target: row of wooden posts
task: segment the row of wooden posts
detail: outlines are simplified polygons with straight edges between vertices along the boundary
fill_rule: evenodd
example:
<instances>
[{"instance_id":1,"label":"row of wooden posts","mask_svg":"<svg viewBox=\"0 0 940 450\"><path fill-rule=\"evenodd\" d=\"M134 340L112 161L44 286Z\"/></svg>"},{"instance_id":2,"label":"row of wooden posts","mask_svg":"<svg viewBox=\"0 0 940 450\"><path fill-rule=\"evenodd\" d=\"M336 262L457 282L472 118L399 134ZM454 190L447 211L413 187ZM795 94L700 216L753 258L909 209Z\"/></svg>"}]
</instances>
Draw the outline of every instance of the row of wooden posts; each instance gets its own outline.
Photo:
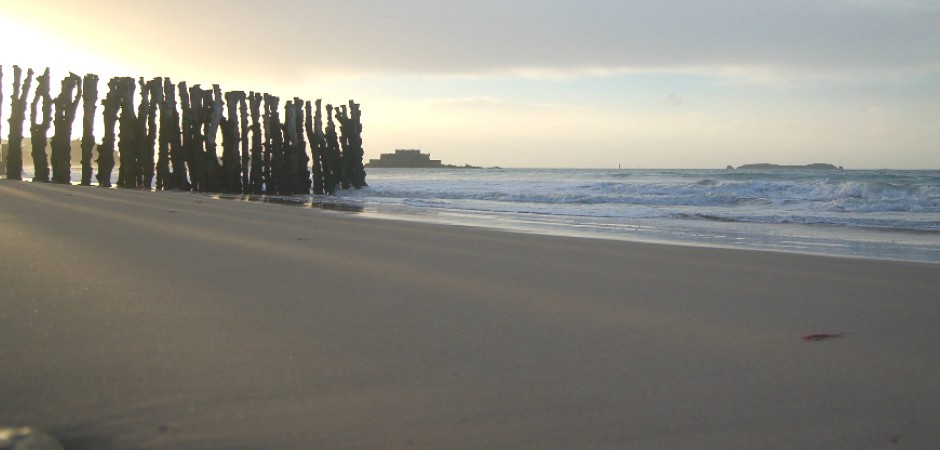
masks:
<instances>
[{"instance_id":1,"label":"row of wooden posts","mask_svg":"<svg viewBox=\"0 0 940 450\"><path fill-rule=\"evenodd\" d=\"M120 161L117 185L124 188L283 195L304 194L333 194L337 188L360 188L365 186L360 105L352 101L336 108L327 103L325 131L320 100L306 102L296 97L285 102L283 122L280 115L279 98L265 93L233 91L223 93L217 84L209 90L160 77L149 80L115 76L107 83L108 91L101 103L103 107L104 136L97 148L97 173L93 173L92 161L95 145L93 130L98 98L98 75L90 74L80 77L73 73L63 79L59 96L51 98L49 68L35 79L38 83L30 107L30 133L35 174L33 181L71 184L71 144L72 128L79 102L83 107L84 115L81 148L81 185L91 185L94 176L100 186L111 187L116 142ZM22 143L28 93L34 72L29 68L24 80L20 66L13 66L14 76L6 173L8 179L22 179L23 155ZM46 157L47 137L50 125L55 128L51 141L51 162ZM0 109L2 105L3 69L0 65ZM222 137L222 153L219 159L217 139L220 129ZM134 92L139 86L139 103L134 111ZM178 110L177 88L182 114ZM309 140L311 157L306 149Z\"/></svg>"}]
</instances>

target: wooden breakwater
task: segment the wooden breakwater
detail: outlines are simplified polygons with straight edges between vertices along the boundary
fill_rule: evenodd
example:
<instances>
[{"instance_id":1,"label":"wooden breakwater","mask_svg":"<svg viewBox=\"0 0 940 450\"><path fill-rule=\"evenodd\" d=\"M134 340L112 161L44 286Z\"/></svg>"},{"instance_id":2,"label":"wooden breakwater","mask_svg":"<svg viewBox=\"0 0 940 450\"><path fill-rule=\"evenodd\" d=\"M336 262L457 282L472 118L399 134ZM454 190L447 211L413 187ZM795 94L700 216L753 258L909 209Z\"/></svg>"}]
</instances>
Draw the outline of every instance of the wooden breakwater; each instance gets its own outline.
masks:
<instances>
[{"instance_id":1,"label":"wooden breakwater","mask_svg":"<svg viewBox=\"0 0 940 450\"><path fill-rule=\"evenodd\" d=\"M13 90L10 98L9 145L3 161L7 179L23 179L23 126L29 104L29 130L35 182L71 183L71 142L77 109L82 105L81 168L80 184L110 187L114 168L118 165L117 187L134 189L187 190L202 192L291 195L300 194L331 195L338 189L360 188L366 186L363 162L362 129L360 105L351 100L345 105L335 106L293 97L280 106L280 98L266 93L237 91L223 92L217 83L208 89L163 77L150 78L112 77L100 102L104 131L99 145L93 133L99 103L98 76L92 73L82 76L71 73L61 80L58 96L52 97L49 68L35 78L36 86L29 103L34 70L13 66ZM0 65L0 113L3 105L3 69ZM51 153L47 159L46 146L51 144Z\"/></svg>"}]
</instances>

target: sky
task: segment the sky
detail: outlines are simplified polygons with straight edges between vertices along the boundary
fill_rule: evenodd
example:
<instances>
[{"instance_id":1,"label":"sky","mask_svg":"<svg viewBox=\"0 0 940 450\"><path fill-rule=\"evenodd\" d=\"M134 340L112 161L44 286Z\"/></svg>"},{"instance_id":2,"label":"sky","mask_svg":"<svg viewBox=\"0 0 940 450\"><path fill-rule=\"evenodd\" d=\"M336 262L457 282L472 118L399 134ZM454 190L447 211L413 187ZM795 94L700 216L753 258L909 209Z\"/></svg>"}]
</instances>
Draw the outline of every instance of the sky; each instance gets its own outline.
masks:
<instances>
[{"instance_id":1,"label":"sky","mask_svg":"<svg viewBox=\"0 0 940 450\"><path fill-rule=\"evenodd\" d=\"M269 1L0 0L0 63L4 68L3 117L8 117L13 63L40 71L49 65L55 81L70 71L108 76L169 76L175 81L222 85L223 90L252 90L337 104L353 99L362 104L364 146L366 159L401 148L419 148L446 163L504 167L665 168L721 168L756 162L795 164L826 162L858 169L940 169L940 0L656 0L523 0Z\"/></svg>"}]
</instances>

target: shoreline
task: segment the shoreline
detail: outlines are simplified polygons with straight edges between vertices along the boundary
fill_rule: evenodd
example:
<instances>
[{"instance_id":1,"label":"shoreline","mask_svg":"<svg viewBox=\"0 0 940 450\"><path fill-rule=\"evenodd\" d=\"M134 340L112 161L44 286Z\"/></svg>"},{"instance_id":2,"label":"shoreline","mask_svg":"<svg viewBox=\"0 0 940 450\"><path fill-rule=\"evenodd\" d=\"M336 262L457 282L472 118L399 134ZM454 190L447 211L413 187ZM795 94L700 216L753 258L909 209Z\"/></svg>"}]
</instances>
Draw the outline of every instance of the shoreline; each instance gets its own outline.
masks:
<instances>
[{"instance_id":1,"label":"shoreline","mask_svg":"<svg viewBox=\"0 0 940 450\"><path fill-rule=\"evenodd\" d=\"M548 236L408 222L364 220L344 214L172 194L0 181L0 276L5 314L0 315L0 358L4 363L0 425L31 425L49 432L70 448L599 448L881 448L894 442L924 449L940 443L936 346L940 342L937 265ZM845 333L823 342L804 342L803 335Z\"/></svg>"},{"instance_id":2,"label":"shoreline","mask_svg":"<svg viewBox=\"0 0 940 450\"><path fill-rule=\"evenodd\" d=\"M563 226L535 225L531 222L524 224L514 222L510 219L496 219L492 217L477 217L464 211L455 211L427 208L423 210L415 207L412 211L396 210L382 210L381 206L367 205L364 201L347 197L271 196L244 194L203 194L214 199L258 203L267 203L284 206L353 213L370 220L383 220L496 230L501 232L587 239L734 250L757 251L867 260L940 264L940 256L935 259L922 255L896 255L878 254L870 250L866 253L849 253L832 250L826 243L813 247L798 248L774 247L765 242L747 243L733 243L707 242L647 235L575 230ZM912 230L871 228L863 229L850 229L836 224L796 224L734 223L770 229L787 230L796 235L803 227L828 231L827 235L844 237L846 231L862 240L867 236L883 233L896 233L897 237L912 236L934 236L937 232ZM669 228L669 221L641 218L631 219L632 225L637 229ZM721 226L722 222L692 221L703 226ZM890 241L896 244L897 238ZM541 217L537 213L532 217Z\"/></svg>"},{"instance_id":3,"label":"shoreline","mask_svg":"<svg viewBox=\"0 0 940 450\"><path fill-rule=\"evenodd\" d=\"M473 182L461 179L450 186L438 176L410 181L420 186L426 180L428 192L412 192L395 173L403 170L376 169L376 190L344 191L335 197L303 196L252 196L236 194L207 194L217 198L231 198L362 212L366 216L388 219L482 227L514 232L611 240L751 250L940 264L940 231L929 212L936 208L922 197L929 195L930 170L918 171L921 175L895 174L913 184L888 188L868 176L853 182L857 174L839 180L834 188L827 180L823 186L799 185L799 189L812 189L807 203L790 210L765 205L792 202L795 194L781 187L794 180L776 184L757 209L731 207L723 196L731 195L746 203L754 194L761 198L760 187L766 180L742 181L736 177L724 187L727 171L685 169L654 174L629 170L632 182L621 184L620 176L596 178L601 171L567 169L558 185L550 185L547 203L531 192L532 174L525 175L523 182L494 192L478 191ZM914 189L917 193L909 211L887 212L897 207L897 189ZM574 201L553 199L560 185L577 192ZM484 171L482 178L500 185L506 182L505 177ZM683 200L683 189L692 189L705 199ZM888 189L886 199L869 204L868 194L879 197L881 189ZM618 193L620 189L637 189L641 196L636 199ZM861 201L845 195L844 190L861 189ZM667 200L647 197L663 188ZM598 179L605 180L595 193L589 184ZM848 202L851 212L839 212L840 202ZM668 187L651 188L664 179ZM708 199L713 194L719 198L714 205ZM492 195L510 195L506 201ZM813 211L817 208L827 211L819 215ZM826 195L836 195L835 200L827 199ZM680 206L667 206L676 200ZM837 206L824 204L832 200ZM583 203L578 196L587 196ZM698 180L693 186L686 183Z\"/></svg>"},{"instance_id":4,"label":"shoreline","mask_svg":"<svg viewBox=\"0 0 940 450\"><path fill-rule=\"evenodd\" d=\"M355 211L368 219L377 220L386 220L449 226L466 227L495 230L500 232L621 242L700 248L763 252L825 257L880 261L920 263L938 265L940 261L921 257L913 257L842 253L831 251L823 251L825 247L800 249L796 248L773 248L756 244L752 245L700 242L659 237L648 237L598 232L569 230L559 227L548 227L522 226L511 224L487 224L475 223L471 220L427 218L432 215L448 215L437 211L421 214L395 213ZM755 226L784 229L789 228L796 231L803 227L825 230L836 232L845 230L843 226L828 224L750 224ZM936 232L872 228L863 230L850 230L859 234L895 233L913 236L936 235ZM653 219L633 219L637 228L652 228L664 223Z\"/></svg>"},{"instance_id":5,"label":"shoreline","mask_svg":"<svg viewBox=\"0 0 940 450\"><path fill-rule=\"evenodd\" d=\"M764 223L732 222L733 224L770 229L788 230L796 236L802 228L828 231L822 235L845 237L844 230L857 239L853 242L835 244L824 241L817 245L803 243L804 248L775 247L767 242L719 242L633 233L615 233L593 230L584 231L561 226L534 222L516 223L511 219L495 219L491 217L477 217L467 211L452 211L432 208L405 210L382 210L384 205L368 205L362 200L353 197L300 195L296 196L253 194L206 193L182 191L159 191L152 189L133 191L170 194L190 194L212 199L254 203L268 203L280 206L301 207L325 211L354 213L371 220L384 220L496 230L500 232L636 243L778 253L867 260L940 264L940 255L932 256L929 250L922 249L920 254L891 255L879 250L863 250L857 253L833 250L833 246L846 245L856 246L867 241L870 236L880 236L884 233L896 233L896 237L888 242L895 244L904 237L933 236L938 232L875 227L856 229L834 224ZM675 219L665 221L647 218L631 219L628 226L637 230L660 228L675 228L681 234L688 234L689 230L672 223ZM717 228L727 222L689 219L691 223L700 225L700 229ZM83 187L74 181L68 186ZM726 229L711 232L728 233ZM530 214L537 219L541 214ZM107 189L120 189L116 185ZM19 182L33 183L25 179ZM101 188L95 185L86 187Z\"/></svg>"}]
</instances>

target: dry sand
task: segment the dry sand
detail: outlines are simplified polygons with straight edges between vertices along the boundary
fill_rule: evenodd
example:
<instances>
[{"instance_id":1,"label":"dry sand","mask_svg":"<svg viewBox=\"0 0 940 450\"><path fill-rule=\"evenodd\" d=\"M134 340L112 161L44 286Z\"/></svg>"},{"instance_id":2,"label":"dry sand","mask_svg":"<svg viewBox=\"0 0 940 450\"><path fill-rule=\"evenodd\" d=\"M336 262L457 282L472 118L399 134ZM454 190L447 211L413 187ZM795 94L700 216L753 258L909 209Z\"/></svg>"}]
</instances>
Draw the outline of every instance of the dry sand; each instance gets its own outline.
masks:
<instances>
[{"instance_id":1,"label":"dry sand","mask_svg":"<svg viewBox=\"0 0 940 450\"><path fill-rule=\"evenodd\" d=\"M0 426L31 425L55 434L68 448L290 448L561 449L588 448L940 448L940 265L863 260L528 235L464 227L372 220L352 214L212 199L197 195L33 184L2 180L0 192ZM818 342L803 341L803 334L840 332L845 336Z\"/></svg>"}]
</instances>

